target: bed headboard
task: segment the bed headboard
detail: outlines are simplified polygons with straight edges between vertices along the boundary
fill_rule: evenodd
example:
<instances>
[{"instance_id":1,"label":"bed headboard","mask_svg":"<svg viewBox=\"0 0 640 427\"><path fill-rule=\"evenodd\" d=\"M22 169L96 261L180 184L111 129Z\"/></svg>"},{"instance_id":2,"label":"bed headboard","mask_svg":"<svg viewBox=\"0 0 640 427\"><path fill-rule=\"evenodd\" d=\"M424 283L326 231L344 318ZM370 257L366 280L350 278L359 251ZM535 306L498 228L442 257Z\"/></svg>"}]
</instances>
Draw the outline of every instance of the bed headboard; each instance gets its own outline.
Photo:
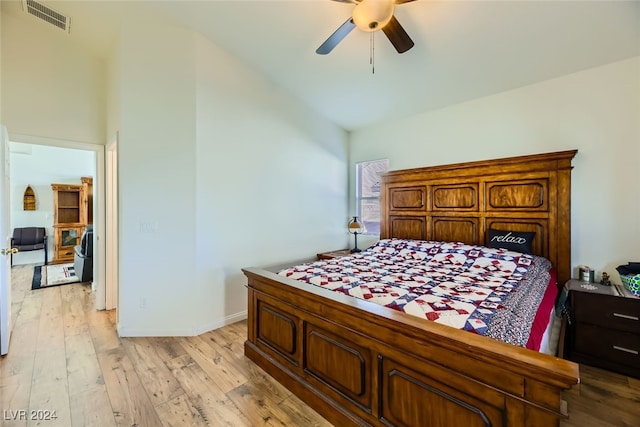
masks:
<instances>
[{"instance_id":1,"label":"bed headboard","mask_svg":"<svg viewBox=\"0 0 640 427\"><path fill-rule=\"evenodd\" d=\"M571 235L570 218L571 162L578 150L567 151L394 171L383 174L381 181L381 238L397 238L444 241L459 241L471 244L485 245L487 230L492 229L512 231L534 231L533 252L550 260L557 270L558 283L562 284L571 277Z\"/></svg>"}]
</instances>

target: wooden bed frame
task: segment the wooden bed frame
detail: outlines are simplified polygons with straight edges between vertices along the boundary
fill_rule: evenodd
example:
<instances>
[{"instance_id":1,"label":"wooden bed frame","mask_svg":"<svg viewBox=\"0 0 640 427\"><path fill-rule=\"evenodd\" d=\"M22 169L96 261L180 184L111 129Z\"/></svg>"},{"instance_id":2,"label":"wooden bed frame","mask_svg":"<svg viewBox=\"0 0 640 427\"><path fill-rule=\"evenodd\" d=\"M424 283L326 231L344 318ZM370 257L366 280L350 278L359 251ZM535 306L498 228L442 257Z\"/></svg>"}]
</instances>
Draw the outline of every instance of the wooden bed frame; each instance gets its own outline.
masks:
<instances>
[{"instance_id":1,"label":"wooden bed frame","mask_svg":"<svg viewBox=\"0 0 640 427\"><path fill-rule=\"evenodd\" d=\"M248 279L248 337L244 348L247 356L335 425L418 426L553 426L568 414L560 393L578 382L578 366L571 362L456 329L277 275L275 269L248 268L243 270ZM534 251L550 259L555 267L561 284L570 277L570 172L575 150L553 153L390 172L382 176L381 187L381 238L410 238L483 244L487 228L535 232Z\"/></svg>"}]
</instances>

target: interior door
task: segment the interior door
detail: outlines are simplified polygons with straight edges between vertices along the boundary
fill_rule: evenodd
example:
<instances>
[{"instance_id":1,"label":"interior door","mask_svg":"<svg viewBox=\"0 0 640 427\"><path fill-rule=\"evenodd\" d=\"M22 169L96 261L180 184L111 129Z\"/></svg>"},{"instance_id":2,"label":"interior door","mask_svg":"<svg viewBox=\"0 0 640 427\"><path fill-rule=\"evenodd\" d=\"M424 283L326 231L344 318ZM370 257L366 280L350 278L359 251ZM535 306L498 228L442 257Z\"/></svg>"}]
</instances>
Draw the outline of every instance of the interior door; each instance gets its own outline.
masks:
<instances>
[{"instance_id":1,"label":"interior door","mask_svg":"<svg viewBox=\"0 0 640 427\"><path fill-rule=\"evenodd\" d=\"M8 139L6 127L0 124L0 179L2 179L3 190L0 194L0 247L2 248L0 256L0 355L4 355L8 353L9 348L11 316L11 275L9 262L11 249L10 244L10 212L9 152L8 147Z\"/></svg>"}]
</instances>

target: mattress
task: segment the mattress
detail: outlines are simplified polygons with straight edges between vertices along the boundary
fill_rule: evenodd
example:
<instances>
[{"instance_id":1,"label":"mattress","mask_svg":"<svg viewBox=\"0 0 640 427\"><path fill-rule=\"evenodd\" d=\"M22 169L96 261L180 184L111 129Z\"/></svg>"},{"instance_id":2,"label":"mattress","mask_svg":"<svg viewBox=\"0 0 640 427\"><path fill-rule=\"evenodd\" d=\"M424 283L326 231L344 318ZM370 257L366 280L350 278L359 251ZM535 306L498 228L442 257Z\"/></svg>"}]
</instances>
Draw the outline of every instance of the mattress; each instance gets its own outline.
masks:
<instances>
[{"instance_id":1,"label":"mattress","mask_svg":"<svg viewBox=\"0 0 640 427\"><path fill-rule=\"evenodd\" d=\"M365 251L343 257L306 263L280 270L280 275L374 303L408 314L537 351L549 348L542 338L549 337L553 317L553 308L557 293L554 271L546 258L505 250L454 242L439 242L397 239L383 239Z\"/></svg>"}]
</instances>

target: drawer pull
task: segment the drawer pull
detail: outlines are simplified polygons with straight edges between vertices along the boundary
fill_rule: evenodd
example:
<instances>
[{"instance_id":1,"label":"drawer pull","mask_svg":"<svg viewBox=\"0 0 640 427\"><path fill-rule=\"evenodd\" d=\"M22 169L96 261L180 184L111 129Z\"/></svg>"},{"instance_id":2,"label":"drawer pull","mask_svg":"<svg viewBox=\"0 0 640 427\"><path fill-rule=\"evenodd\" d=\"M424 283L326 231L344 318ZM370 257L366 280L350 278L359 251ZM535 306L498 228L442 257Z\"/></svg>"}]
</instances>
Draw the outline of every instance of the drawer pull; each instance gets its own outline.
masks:
<instances>
[{"instance_id":1,"label":"drawer pull","mask_svg":"<svg viewBox=\"0 0 640 427\"><path fill-rule=\"evenodd\" d=\"M622 347L620 347L615 345L612 347L616 350L617 350L633 354L637 355L640 353L636 350L629 349Z\"/></svg>"},{"instance_id":2,"label":"drawer pull","mask_svg":"<svg viewBox=\"0 0 640 427\"><path fill-rule=\"evenodd\" d=\"M614 317L618 317L626 319L638 321L639 319L640 321L639 317L635 316L628 315L617 313L614 312L613 315Z\"/></svg>"}]
</instances>

